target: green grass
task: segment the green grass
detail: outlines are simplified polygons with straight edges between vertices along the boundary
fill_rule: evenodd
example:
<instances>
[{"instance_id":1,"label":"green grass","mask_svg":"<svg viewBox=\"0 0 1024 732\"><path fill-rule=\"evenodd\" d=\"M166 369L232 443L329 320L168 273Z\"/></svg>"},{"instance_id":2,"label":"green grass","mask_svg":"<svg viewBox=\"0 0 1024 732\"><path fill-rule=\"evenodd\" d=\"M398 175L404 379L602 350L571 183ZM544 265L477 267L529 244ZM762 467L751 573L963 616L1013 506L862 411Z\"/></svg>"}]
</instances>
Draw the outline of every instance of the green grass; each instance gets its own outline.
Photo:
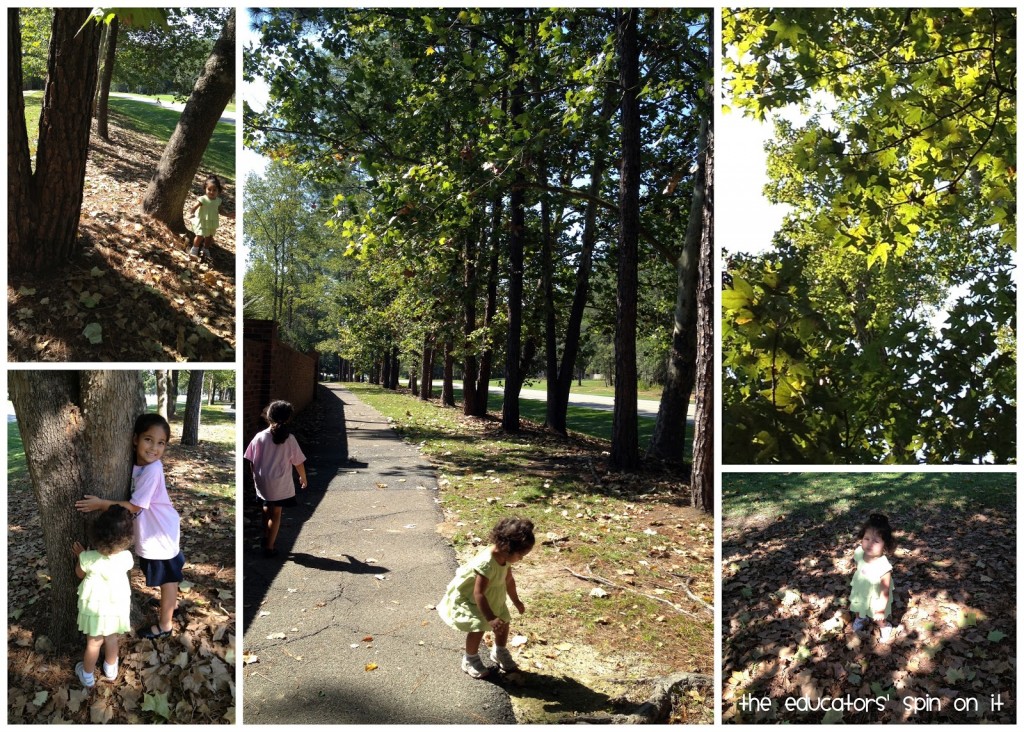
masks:
<instances>
[{"instance_id":1,"label":"green grass","mask_svg":"<svg viewBox=\"0 0 1024 732\"><path fill-rule=\"evenodd\" d=\"M608 386L603 379L584 379L581 384L576 380L572 381L571 390L572 394L615 397L615 386ZM662 391L661 387L644 388L638 384L638 399L657 401L661 399ZM532 379L523 388L545 391L547 383L546 379ZM490 386L501 386L503 382L501 379L491 379Z\"/></svg>"},{"instance_id":2,"label":"green grass","mask_svg":"<svg viewBox=\"0 0 1024 732\"><path fill-rule=\"evenodd\" d=\"M176 127L180 112L141 101L111 96L109 104L111 118L124 127L156 137L160 145L165 145ZM235 177L235 125L219 122L216 127L201 163L202 169L209 169L233 181ZM42 92L30 92L25 95L26 122L31 153L34 158L38 137L38 131ZM159 156L159 150L154 152Z\"/></svg>"},{"instance_id":3,"label":"green grass","mask_svg":"<svg viewBox=\"0 0 1024 732\"><path fill-rule=\"evenodd\" d=\"M966 508L970 506L1009 508L1015 507L1015 476L1010 473L724 473L722 480L723 514L730 520L758 517L773 520L780 516L805 516L812 518L903 505Z\"/></svg>"},{"instance_id":4,"label":"green grass","mask_svg":"<svg viewBox=\"0 0 1024 732\"><path fill-rule=\"evenodd\" d=\"M27 478L27 466L26 457L17 422L9 421L7 425L8 450L7 481L9 487L16 479Z\"/></svg>"}]
</instances>

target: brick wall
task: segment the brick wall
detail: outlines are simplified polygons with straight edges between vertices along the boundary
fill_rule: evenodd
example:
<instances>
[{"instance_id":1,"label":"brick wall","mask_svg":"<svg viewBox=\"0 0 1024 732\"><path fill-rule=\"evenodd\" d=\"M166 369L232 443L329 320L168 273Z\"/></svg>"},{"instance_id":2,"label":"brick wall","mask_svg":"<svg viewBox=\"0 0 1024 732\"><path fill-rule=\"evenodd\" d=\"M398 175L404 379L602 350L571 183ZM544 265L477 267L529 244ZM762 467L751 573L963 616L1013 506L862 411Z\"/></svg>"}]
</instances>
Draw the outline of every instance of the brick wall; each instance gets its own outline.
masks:
<instances>
[{"instance_id":1,"label":"brick wall","mask_svg":"<svg viewBox=\"0 0 1024 732\"><path fill-rule=\"evenodd\" d=\"M318 358L316 352L302 353L278 341L278 324L274 321L245 319L243 327L243 444L247 444L262 427L259 416L264 407L273 400L282 399L291 402L298 413L308 406L314 397L318 372Z\"/></svg>"}]
</instances>

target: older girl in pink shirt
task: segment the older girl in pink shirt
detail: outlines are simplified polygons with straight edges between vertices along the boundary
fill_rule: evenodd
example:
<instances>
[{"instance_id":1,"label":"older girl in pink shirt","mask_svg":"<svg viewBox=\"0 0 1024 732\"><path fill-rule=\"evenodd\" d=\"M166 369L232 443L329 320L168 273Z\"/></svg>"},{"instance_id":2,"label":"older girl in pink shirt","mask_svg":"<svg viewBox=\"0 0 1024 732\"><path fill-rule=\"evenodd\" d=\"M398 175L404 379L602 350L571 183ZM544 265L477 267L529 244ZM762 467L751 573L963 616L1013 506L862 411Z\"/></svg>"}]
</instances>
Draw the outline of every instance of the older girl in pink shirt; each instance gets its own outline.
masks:
<instances>
[{"instance_id":1,"label":"older girl in pink shirt","mask_svg":"<svg viewBox=\"0 0 1024 732\"><path fill-rule=\"evenodd\" d=\"M76 508L81 512L104 511L114 505L121 505L134 515L134 544L140 567L145 575L147 587L160 587L160 601L158 622L139 634L143 638L158 639L170 635L173 629L173 614L176 608L178 587L183 578L184 556L180 548L180 518L169 499L161 460L170 438L170 426L160 414L146 412L137 418L134 426L133 445L135 456L132 472L132 493L129 501L114 501L89 495L76 502Z\"/></svg>"},{"instance_id":2,"label":"older girl in pink shirt","mask_svg":"<svg viewBox=\"0 0 1024 732\"><path fill-rule=\"evenodd\" d=\"M279 530L283 506L297 506L292 471L293 465L298 474L300 487L305 490L307 483L304 465L305 459L296 439L287 425L295 412L290 402L277 400L271 403L263 413L270 426L256 435L247 447L243 457L251 463L257 494L263 509L264 557L274 557L278 554L275 545Z\"/></svg>"}]
</instances>

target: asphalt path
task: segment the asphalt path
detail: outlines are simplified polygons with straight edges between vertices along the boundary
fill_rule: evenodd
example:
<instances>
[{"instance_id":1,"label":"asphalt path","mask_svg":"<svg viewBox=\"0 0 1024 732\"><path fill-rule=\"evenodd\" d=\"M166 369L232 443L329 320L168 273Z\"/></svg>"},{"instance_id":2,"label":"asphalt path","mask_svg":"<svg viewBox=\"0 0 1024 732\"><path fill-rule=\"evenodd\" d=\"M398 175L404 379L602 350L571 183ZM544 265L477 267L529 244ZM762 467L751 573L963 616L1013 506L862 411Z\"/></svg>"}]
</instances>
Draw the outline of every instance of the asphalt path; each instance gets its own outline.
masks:
<instances>
[{"instance_id":1,"label":"asphalt path","mask_svg":"<svg viewBox=\"0 0 1024 732\"><path fill-rule=\"evenodd\" d=\"M110 92L110 96L114 96L154 104L177 111L181 111L185 108L185 103L169 102L164 102L148 97L128 93ZM236 113L225 110L219 120L232 125L236 124Z\"/></svg>"},{"instance_id":2,"label":"asphalt path","mask_svg":"<svg viewBox=\"0 0 1024 732\"><path fill-rule=\"evenodd\" d=\"M442 517L437 500L437 475L414 447L397 438L384 417L339 385L319 386L316 407L320 433L316 444L304 446L310 487L299 495L300 506L287 509L277 546L282 556L266 560L254 545L251 530L245 540L243 612L245 653L254 655L244 667L243 719L246 724L384 724L392 723L491 724L515 723L509 698L497 682L470 679L460 668L464 636L444 625L434 609L456 568L455 552L435 531Z\"/></svg>"},{"instance_id":3,"label":"asphalt path","mask_svg":"<svg viewBox=\"0 0 1024 732\"><path fill-rule=\"evenodd\" d=\"M569 401L572 405L607 411L614 411L614 397L575 394L570 392ZM637 400L637 412L640 417L656 418L659 407L659 402L654 400ZM521 389L519 398L547 402L547 394L543 390ZM695 413L695 403L691 401L688 410L687 419L693 421ZM490 386L489 391L503 394L504 388L497 386Z\"/></svg>"}]
</instances>

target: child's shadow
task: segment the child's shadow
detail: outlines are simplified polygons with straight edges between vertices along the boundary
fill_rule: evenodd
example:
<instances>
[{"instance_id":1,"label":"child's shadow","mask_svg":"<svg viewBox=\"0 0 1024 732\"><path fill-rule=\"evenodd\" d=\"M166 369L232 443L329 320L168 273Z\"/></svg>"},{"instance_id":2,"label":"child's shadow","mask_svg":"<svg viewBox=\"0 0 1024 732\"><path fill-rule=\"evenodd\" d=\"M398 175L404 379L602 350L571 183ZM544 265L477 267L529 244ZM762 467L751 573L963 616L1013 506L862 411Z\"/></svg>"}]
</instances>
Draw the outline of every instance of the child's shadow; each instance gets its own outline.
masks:
<instances>
[{"instance_id":1,"label":"child's shadow","mask_svg":"<svg viewBox=\"0 0 1024 732\"><path fill-rule=\"evenodd\" d=\"M591 713L609 710L612 705L610 697L591 688L571 677L540 674L521 669L509 674L500 674L493 672L487 677L490 681L501 684L510 696L531 698L541 701L545 712L551 714Z\"/></svg>"},{"instance_id":2,"label":"child's shadow","mask_svg":"<svg viewBox=\"0 0 1024 732\"><path fill-rule=\"evenodd\" d=\"M368 564L360 561L350 555L344 555L348 561L344 561L297 552L288 554L289 559L296 564L313 569L330 572L346 572L354 574L385 574L389 572L388 568L375 564Z\"/></svg>"}]
</instances>

